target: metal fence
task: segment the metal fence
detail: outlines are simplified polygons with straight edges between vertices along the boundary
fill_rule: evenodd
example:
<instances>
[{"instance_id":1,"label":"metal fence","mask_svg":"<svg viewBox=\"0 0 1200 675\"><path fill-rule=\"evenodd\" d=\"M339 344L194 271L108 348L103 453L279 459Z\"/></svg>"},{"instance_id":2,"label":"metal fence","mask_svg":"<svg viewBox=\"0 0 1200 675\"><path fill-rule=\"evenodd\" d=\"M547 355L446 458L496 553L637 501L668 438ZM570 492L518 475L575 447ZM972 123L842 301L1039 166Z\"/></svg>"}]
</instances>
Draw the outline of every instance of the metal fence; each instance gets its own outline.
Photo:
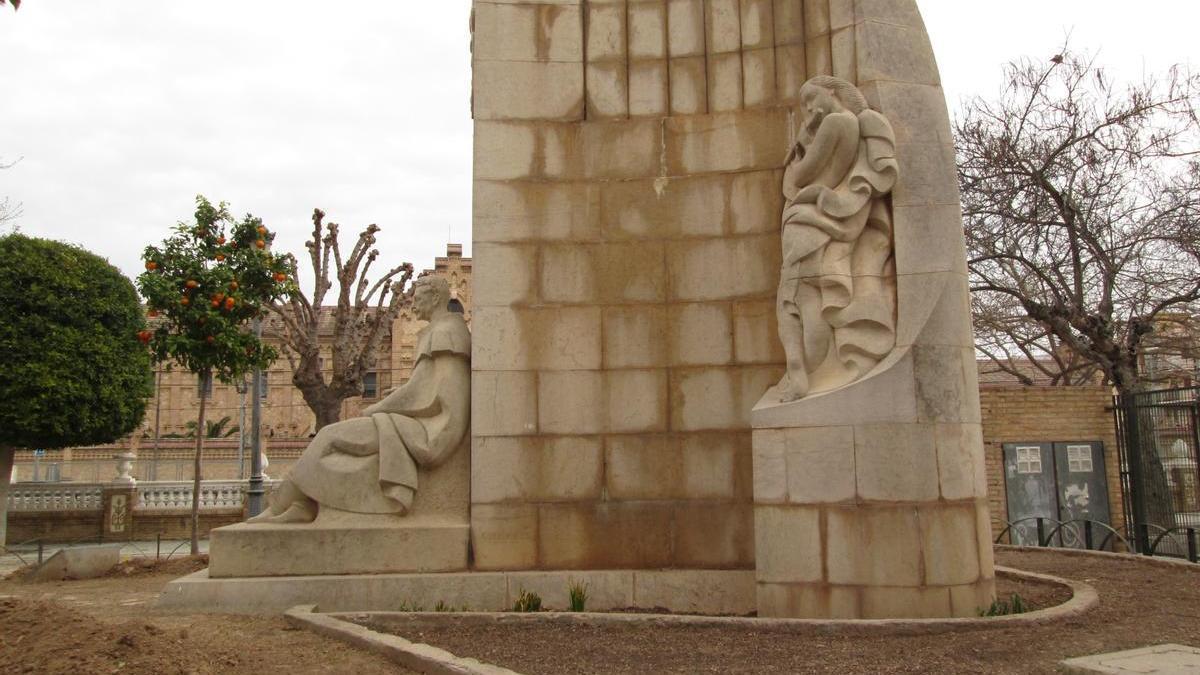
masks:
<instances>
[{"instance_id":1,"label":"metal fence","mask_svg":"<svg viewBox=\"0 0 1200 675\"><path fill-rule=\"evenodd\" d=\"M1194 531L1200 528L1200 386L1178 389L1145 392L1117 397L1114 403L1120 461L1120 476L1124 500L1126 529L1125 536L1134 551L1181 557L1194 556Z\"/></svg>"}]
</instances>

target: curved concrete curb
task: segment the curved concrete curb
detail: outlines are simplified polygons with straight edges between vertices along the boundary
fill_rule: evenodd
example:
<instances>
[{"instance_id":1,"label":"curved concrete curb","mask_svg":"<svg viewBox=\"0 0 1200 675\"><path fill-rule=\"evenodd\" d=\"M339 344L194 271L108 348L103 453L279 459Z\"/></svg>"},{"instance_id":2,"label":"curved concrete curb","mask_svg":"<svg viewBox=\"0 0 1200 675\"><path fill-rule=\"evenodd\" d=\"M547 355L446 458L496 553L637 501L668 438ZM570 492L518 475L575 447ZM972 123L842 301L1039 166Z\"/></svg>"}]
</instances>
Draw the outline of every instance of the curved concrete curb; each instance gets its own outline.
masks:
<instances>
[{"instance_id":1,"label":"curved concrete curb","mask_svg":"<svg viewBox=\"0 0 1200 675\"><path fill-rule=\"evenodd\" d=\"M1093 557L1146 563L1157 566L1178 569L1188 569L1200 571L1200 564L1192 563L1186 560L1161 556L1148 556L1137 554L1065 548L1024 546L996 544L994 546L997 551L1004 551L1057 554L1080 557Z\"/></svg>"},{"instance_id":2,"label":"curved concrete curb","mask_svg":"<svg viewBox=\"0 0 1200 675\"><path fill-rule=\"evenodd\" d=\"M396 625L430 623L451 617L460 625L525 624L539 622L553 622L595 626L722 627L779 633L827 635L909 635L982 630L1045 624L1084 614L1100 604L1096 589L1085 583L997 566L998 575L1031 582L1064 586L1072 591L1072 598L1061 605L1023 614L984 618L936 619L836 620L788 619L742 617L717 617L686 615L544 612L538 613L458 613L454 614L421 612L352 612L324 615L336 621L358 621L369 619Z\"/></svg>"},{"instance_id":3,"label":"curved concrete curb","mask_svg":"<svg viewBox=\"0 0 1200 675\"><path fill-rule=\"evenodd\" d=\"M319 634L336 639L381 655L398 664L417 672L441 675L521 675L514 671L468 658L460 658L444 650L428 645L409 641L397 636L375 632L353 623L315 612L316 606L296 606L283 614L290 625L307 629Z\"/></svg>"}]
</instances>

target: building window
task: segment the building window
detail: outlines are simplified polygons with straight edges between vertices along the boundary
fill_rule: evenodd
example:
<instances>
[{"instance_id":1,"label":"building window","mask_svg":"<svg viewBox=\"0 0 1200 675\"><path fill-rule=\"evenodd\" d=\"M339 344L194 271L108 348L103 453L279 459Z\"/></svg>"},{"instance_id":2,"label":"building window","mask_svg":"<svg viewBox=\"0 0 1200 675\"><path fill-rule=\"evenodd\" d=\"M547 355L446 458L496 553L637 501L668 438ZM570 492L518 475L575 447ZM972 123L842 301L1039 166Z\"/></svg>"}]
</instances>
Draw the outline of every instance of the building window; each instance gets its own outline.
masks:
<instances>
[{"instance_id":1,"label":"building window","mask_svg":"<svg viewBox=\"0 0 1200 675\"><path fill-rule=\"evenodd\" d=\"M364 375L363 382L364 390L363 397L369 399L375 399L378 395L378 380L377 373L371 372Z\"/></svg>"},{"instance_id":2,"label":"building window","mask_svg":"<svg viewBox=\"0 0 1200 675\"><path fill-rule=\"evenodd\" d=\"M1016 449L1017 463L1017 470L1018 474L1038 474L1042 473L1041 449L1039 446L1018 446Z\"/></svg>"},{"instance_id":3,"label":"building window","mask_svg":"<svg viewBox=\"0 0 1200 675\"><path fill-rule=\"evenodd\" d=\"M1093 472L1092 448L1088 445L1073 445L1067 447L1068 459L1068 469L1070 473Z\"/></svg>"}]
</instances>

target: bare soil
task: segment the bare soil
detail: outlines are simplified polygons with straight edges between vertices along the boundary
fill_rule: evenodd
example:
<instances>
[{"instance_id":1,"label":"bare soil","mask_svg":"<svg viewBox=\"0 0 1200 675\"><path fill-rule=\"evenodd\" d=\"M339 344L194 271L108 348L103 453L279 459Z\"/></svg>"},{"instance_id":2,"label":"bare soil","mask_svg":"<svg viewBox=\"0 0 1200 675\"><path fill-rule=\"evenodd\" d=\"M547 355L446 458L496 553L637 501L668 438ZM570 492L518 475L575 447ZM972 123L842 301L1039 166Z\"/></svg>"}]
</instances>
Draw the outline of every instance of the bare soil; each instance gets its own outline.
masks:
<instances>
[{"instance_id":1,"label":"bare soil","mask_svg":"<svg viewBox=\"0 0 1200 675\"><path fill-rule=\"evenodd\" d=\"M1167 568L1138 561L1071 556L1051 551L1018 552L1002 551L997 556L1000 565L1084 581L1096 587L1102 604L1090 613L1051 625L1002 628L928 635L888 636L814 636L756 632L753 628L671 627L603 627L572 625L467 625L456 623L453 618L406 629L405 638L438 646L459 656L472 657L533 675L557 673L954 673L980 672L1021 674L1056 672L1057 663L1066 658L1165 643L1200 646L1200 567ZM1038 585L1005 583L997 591L1006 597L1017 591L1036 609L1065 601L1063 594Z\"/></svg>"},{"instance_id":2,"label":"bare soil","mask_svg":"<svg viewBox=\"0 0 1200 675\"><path fill-rule=\"evenodd\" d=\"M1064 658L1170 642L1200 646L1200 568L1165 568L1137 561L1075 557L1049 551L1021 552L999 552L999 564L1086 581L1098 589L1102 606L1088 614L1051 625L910 636L808 636L758 632L751 628L596 627L557 625L464 625L451 616L406 632L404 637L528 673L753 673L762 672L849 673L1051 673ZM203 564L197 560L174 560L164 566L125 564L103 579L37 584L0 581L0 673L244 673L259 672L376 674L408 672L386 660L306 631L291 631L281 618L167 613L153 606L166 582ZM1064 601L1062 593L1033 583L1002 586L1003 594L1018 593L1036 607Z\"/></svg>"},{"instance_id":3,"label":"bare soil","mask_svg":"<svg viewBox=\"0 0 1200 675\"><path fill-rule=\"evenodd\" d=\"M170 613L154 608L157 597L167 582L204 565L196 559L177 559L158 566L146 563L123 563L102 579L31 584L10 580L0 581L0 673L22 673L88 675L95 673L196 674L281 672L286 673L354 673L360 675L409 672L387 660L306 631L291 630L280 617L265 618L227 615Z\"/></svg>"}]
</instances>

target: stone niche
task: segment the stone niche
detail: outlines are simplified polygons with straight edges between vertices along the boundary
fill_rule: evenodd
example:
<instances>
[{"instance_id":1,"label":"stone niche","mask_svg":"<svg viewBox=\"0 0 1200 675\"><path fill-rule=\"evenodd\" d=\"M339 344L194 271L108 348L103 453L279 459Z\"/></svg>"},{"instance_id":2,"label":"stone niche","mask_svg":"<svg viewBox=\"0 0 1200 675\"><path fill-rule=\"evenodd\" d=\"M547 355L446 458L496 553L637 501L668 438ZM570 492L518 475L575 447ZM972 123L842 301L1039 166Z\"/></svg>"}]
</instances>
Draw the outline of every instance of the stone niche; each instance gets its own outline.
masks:
<instances>
[{"instance_id":1,"label":"stone niche","mask_svg":"<svg viewBox=\"0 0 1200 675\"><path fill-rule=\"evenodd\" d=\"M756 569L759 615L823 617L966 616L992 601L993 575L957 185L947 110L928 38L914 0L565 0L473 2L474 278L470 541L476 570ZM900 179L892 192L897 300L896 348L862 380L785 405L759 400L785 371L774 308L781 260L780 221L784 162L803 116L797 100L802 83L818 74L853 82L894 128Z\"/></svg>"}]
</instances>

